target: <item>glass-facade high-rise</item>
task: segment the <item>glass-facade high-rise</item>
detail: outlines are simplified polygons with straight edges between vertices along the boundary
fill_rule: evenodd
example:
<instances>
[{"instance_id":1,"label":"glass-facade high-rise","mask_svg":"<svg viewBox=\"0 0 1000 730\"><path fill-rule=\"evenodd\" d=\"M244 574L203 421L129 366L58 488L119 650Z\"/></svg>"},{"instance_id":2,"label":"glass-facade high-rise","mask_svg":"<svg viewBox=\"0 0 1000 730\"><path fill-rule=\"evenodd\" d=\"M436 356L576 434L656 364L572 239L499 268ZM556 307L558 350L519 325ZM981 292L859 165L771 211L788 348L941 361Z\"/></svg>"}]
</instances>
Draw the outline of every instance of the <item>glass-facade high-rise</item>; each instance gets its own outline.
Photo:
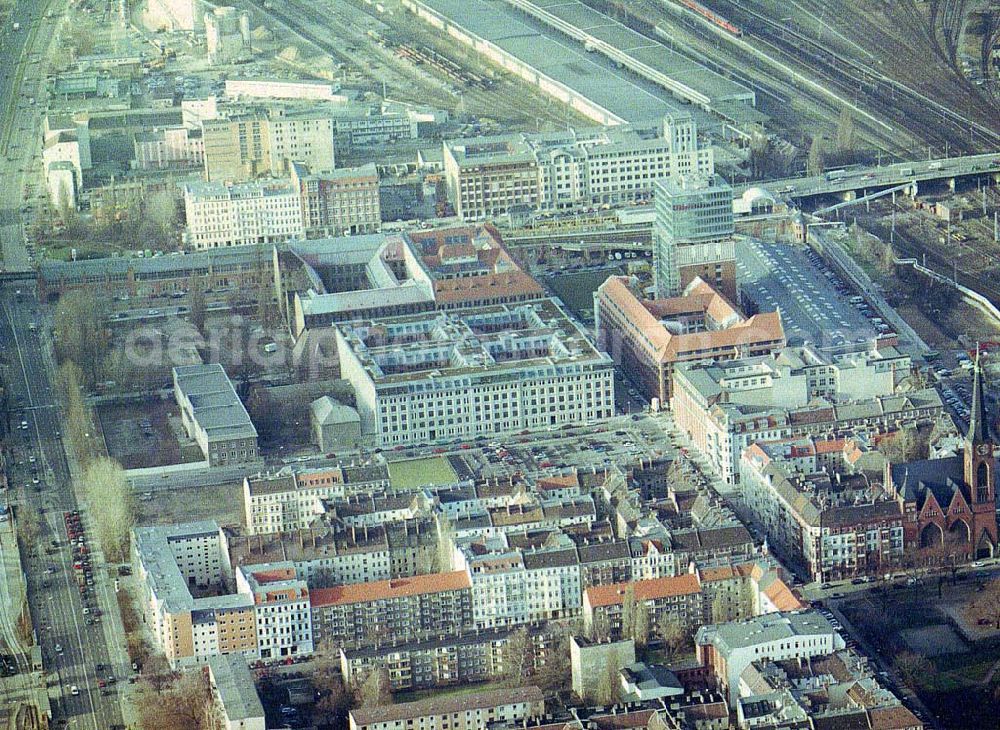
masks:
<instances>
[{"instance_id":1,"label":"glass-facade high-rise","mask_svg":"<svg viewBox=\"0 0 1000 730\"><path fill-rule=\"evenodd\" d=\"M678 263L678 249L683 246L702 244L730 239L734 231L732 187L720 176L692 174L668 177L657 181L654 188L654 205L656 215L653 230L653 246L656 293L657 297L677 296L680 292L681 284Z\"/></svg>"}]
</instances>

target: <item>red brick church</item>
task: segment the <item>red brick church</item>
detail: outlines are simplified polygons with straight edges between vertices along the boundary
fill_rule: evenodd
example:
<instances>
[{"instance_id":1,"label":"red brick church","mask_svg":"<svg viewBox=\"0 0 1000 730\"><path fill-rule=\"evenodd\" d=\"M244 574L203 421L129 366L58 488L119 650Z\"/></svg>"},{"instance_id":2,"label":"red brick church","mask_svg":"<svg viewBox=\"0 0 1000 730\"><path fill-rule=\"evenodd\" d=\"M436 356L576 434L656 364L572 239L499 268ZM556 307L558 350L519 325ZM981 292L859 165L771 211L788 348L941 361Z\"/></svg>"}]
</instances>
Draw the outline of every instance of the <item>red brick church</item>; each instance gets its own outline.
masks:
<instances>
[{"instance_id":1,"label":"red brick church","mask_svg":"<svg viewBox=\"0 0 1000 730\"><path fill-rule=\"evenodd\" d=\"M974 370L969 430L962 455L944 458L887 465L886 483L892 489L904 508L904 554L973 559L993 556L997 546L996 491L996 469L995 446L987 413L982 371L978 358Z\"/></svg>"}]
</instances>

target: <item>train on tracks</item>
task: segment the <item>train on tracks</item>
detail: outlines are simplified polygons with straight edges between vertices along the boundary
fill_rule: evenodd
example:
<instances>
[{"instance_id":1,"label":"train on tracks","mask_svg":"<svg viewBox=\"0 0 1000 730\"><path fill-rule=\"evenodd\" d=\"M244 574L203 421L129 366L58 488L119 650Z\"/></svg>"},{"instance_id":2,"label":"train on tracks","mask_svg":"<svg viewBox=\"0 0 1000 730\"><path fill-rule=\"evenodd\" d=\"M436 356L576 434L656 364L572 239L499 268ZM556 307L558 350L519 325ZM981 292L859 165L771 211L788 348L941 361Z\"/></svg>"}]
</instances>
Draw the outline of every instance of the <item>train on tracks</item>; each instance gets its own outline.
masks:
<instances>
[{"instance_id":1,"label":"train on tracks","mask_svg":"<svg viewBox=\"0 0 1000 730\"><path fill-rule=\"evenodd\" d=\"M701 16L713 24L727 32L737 37L742 37L743 33L742 29L730 21L694 0L679 0L680 4Z\"/></svg>"}]
</instances>

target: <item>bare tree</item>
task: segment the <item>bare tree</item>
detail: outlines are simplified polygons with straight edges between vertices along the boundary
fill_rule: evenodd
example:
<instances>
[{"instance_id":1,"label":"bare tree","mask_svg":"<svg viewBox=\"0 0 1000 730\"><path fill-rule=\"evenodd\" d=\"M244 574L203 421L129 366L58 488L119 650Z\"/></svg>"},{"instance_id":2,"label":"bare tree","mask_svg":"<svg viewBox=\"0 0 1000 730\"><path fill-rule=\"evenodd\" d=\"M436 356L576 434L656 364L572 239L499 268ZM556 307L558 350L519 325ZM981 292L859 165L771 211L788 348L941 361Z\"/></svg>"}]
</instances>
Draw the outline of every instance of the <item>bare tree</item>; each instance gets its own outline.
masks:
<instances>
[{"instance_id":1,"label":"bare tree","mask_svg":"<svg viewBox=\"0 0 1000 730\"><path fill-rule=\"evenodd\" d=\"M205 326L207 315L207 309L205 291L206 287L202 276L192 276L190 280L190 293L189 320L192 325L202 337L206 336Z\"/></svg>"},{"instance_id":2,"label":"bare tree","mask_svg":"<svg viewBox=\"0 0 1000 730\"><path fill-rule=\"evenodd\" d=\"M568 690L571 676L570 657L570 632L565 628L557 625L549 624L547 642L548 649L544 652L544 661L533 676L533 682L546 691L554 694Z\"/></svg>"},{"instance_id":3,"label":"bare tree","mask_svg":"<svg viewBox=\"0 0 1000 730\"><path fill-rule=\"evenodd\" d=\"M989 620L997 630L1000 630L1000 578L996 578L986 583L985 587L971 603L968 609L969 617L975 620L984 619Z\"/></svg>"},{"instance_id":4,"label":"bare tree","mask_svg":"<svg viewBox=\"0 0 1000 730\"><path fill-rule=\"evenodd\" d=\"M825 166L825 156L823 140L821 136L817 135L812 140L809 151L807 161L807 172L811 175L819 175L823 173Z\"/></svg>"},{"instance_id":5,"label":"bare tree","mask_svg":"<svg viewBox=\"0 0 1000 730\"><path fill-rule=\"evenodd\" d=\"M40 532L41 513L32 501L28 500L18 506L16 511L17 533L23 549L27 552L31 552L35 549Z\"/></svg>"},{"instance_id":6,"label":"bare tree","mask_svg":"<svg viewBox=\"0 0 1000 730\"><path fill-rule=\"evenodd\" d=\"M176 248L178 241L176 231L179 221L179 215L176 197L169 190L162 190L151 194L146 200L143 211L144 231L149 239L153 240L156 246L169 249Z\"/></svg>"},{"instance_id":7,"label":"bare tree","mask_svg":"<svg viewBox=\"0 0 1000 730\"><path fill-rule=\"evenodd\" d=\"M383 667L377 667L372 670L358 688L358 695L361 706L379 706L390 705L393 701L390 678L387 670Z\"/></svg>"},{"instance_id":8,"label":"bare tree","mask_svg":"<svg viewBox=\"0 0 1000 730\"><path fill-rule=\"evenodd\" d=\"M634 636L636 625L636 599L634 583L630 583L626 588L623 598L621 612L621 638L630 638Z\"/></svg>"},{"instance_id":9,"label":"bare tree","mask_svg":"<svg viewBox=\"0 0 1000 730\"><path fill-rule=\"evenodd\" d=\"M836 134L836 143L838 152L849 152L853 151L855 144L855 124L853 112L850 108L845 106L842 110L839 119Z\"/></svg>"},{"instance_id":10,"label":"bare tree","mask_svg":"<svg viewBox=\"0 0 1000 730\"><path fill-rule=\"evenodd\" d=\"M651 628L651 623L650 610L648 604L644 601L638 601L635 608L632 633L631 637L634 640L636 647L641 648L645 647L649 640Z\"/></svg>"},{"instance_id":11,"label":"bare tree","mask_svg":"<svg viewBox=\"0 0 1000 730\"><path fill-rule=\"evenodd\" d=\"M924 686L935 671L934 665L928 658L909 650L904 650L896 654L893 661L897 670L908 685L913 686Z\"/></svg>"},{"instance_id":12,"label":"bare tree","mask_svg":"<svg viewBox=\"0 0 1000 730\"><path fill-rule=\"evenodd\" d=\"M81 290L69 291L61 297L56 307L54 320L56 339L56 353L61 361L73 361L79 366L84 377L80 384L86 387L91 387L100 380L103 373L101 367L108 348L109 337L105 321L105 305L93 290Z\"/></svg>"},{"instance_id":13,"label":"bare tree","mask_svg":"<svg viewBox=\"0 0 1000 730\"><path fill-rule=\"evenodd\" d=\"M530 673L531 666L530 655L531 647L527 630L522 627L509 634L504 643L501 652L503 674L502 678L505 684L510 687L522 687Z\"/></svg>"},{"instance_id":14,"label":"bare tree","mask_svg":"<svg viewBox=\"0 0 1000 730\"><path fill-rule=\"evenodd\" d=\"M215 730L212 726L212 700L209 686L205 675L199 670L191 670L166 686L158 687L148 682L143 682L134 704L143 730Z\"/></svg>"},{"instance_id":15,"label":"bare tree","mask_svg":"<svg viewBox=\"0 0 1000 730\"><path fill-rule=\"evenodd\" d=\"M600 675L596 687L595 699L598 704L608 706L617 702L619 696L620 678L619 671L620 671L618 651L610 651Z\"/></svg>"},{"instance_id":16,"label":"bare tree","mask_svg":"<svg viewBox=\"0 0 1000 730\"><path fill-rule=\"evenodd\" d=\"M666 612L661 618L658 625L658 631L666 647L672 656L680 655L690 648L691 640L691 633L678 616Z\"/></svg>"},{"instance_id":17,"label":"bare tree","mask_svg":"<svg viewBox=\"0 0 1000 730\"><path fill-rule=\"evenodd\" d=\"M95 516L98 538L108 559L114 561L126 560L128 556L131 531L136 522L137 510L134 494L123 469L119 463L107 458L100 458L89 465L84 474L88 502Z\"/></svg>"}]
</instances>

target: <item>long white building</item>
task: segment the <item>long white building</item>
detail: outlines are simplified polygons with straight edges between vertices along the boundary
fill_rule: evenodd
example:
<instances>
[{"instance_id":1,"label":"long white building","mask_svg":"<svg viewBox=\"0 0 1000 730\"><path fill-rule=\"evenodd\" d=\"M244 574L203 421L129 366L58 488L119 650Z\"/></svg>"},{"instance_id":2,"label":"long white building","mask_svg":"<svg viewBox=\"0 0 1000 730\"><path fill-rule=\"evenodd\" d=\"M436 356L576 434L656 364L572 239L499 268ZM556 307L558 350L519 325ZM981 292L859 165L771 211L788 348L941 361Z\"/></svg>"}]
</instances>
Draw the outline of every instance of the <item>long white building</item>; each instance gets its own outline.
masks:
<instances>
[{"instance_id":1,"label":"long white building","mask_svg":"<svg viewBox=\"0 0 1000 730\"><path fill-rule=\"evenodd\" d=\"M614 415L612 359L597 350L585 334L569 319L554 299L344 323L335 326L342 375L354 388L363 437L383 446L434 441L446 441L606 419Z\"/></svg>"},{"instance_id":2,"label":"long white building","mask_svg":"<svg viewBox=\"0 0 1000 730\"><path fill-rule=\"evenodd\" d=\"M468 220L500 215L517 206L541 210L562 210L582 206L646 201L651 197L655 180L675 175L712 174L714 170L712 148L698 143L696 123L689 114L675 114L666 117L659 126L600 128L541 134L520 134L447 141L443 145L444 169L450 198L458 215Z\"/></svg>"}]
</instances>

